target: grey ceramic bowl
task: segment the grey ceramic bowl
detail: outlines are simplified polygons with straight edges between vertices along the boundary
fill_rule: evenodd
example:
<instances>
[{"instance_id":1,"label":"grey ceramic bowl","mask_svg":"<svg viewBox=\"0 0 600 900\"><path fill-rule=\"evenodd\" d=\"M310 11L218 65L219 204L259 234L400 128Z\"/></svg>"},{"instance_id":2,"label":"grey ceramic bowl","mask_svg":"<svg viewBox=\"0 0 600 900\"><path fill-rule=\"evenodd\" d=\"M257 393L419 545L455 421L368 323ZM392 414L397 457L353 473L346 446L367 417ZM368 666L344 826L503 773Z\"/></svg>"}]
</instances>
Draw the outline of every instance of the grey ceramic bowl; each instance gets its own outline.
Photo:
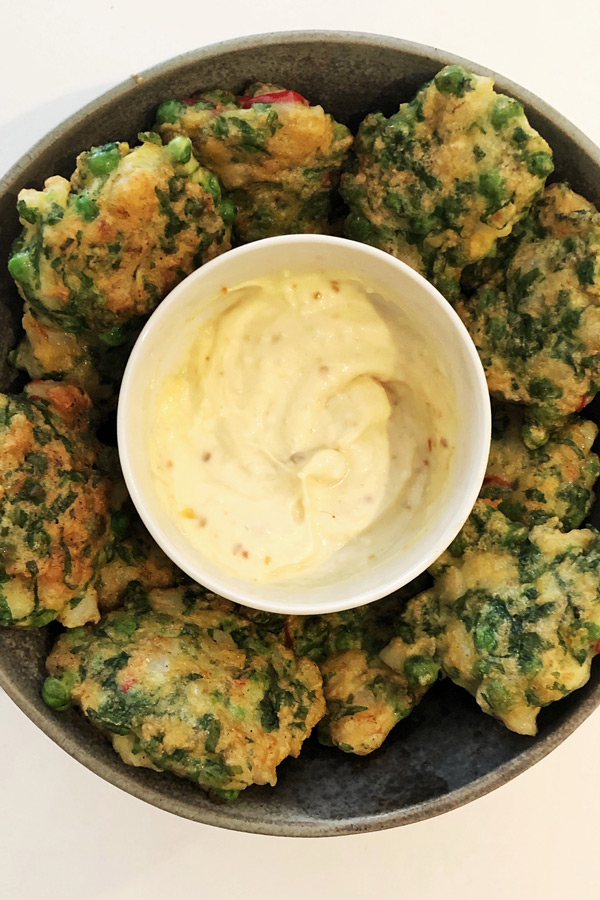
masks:
<instances>
[{"instance_id":1,"label":"grey ceramic bowl","mask_svg":"<svg viewBox=\"0 0 600 900\"><path fill-rule=\"evenodd\" d=\"M124 766L107 743L77 712L54 713L39 698L49 634L0 629L0 683L28 717L71 755L106 780L153 805L200 822L249 832L295 836L326 836L378 830L438 815L485 794L531 766L563 741L600 703L600 668L594 666L590 682L573 696L542 711L537 738L519 737L479 711L471 696L449 683L438 683L407 721L398 726L380 750L365 758L351 757L309 741L300 758L282 763L277 788L249 788L231 805L216 805L192 784L164 774ZM445 64L459 62L482 74L494 74L481 67L433 49L385 37L347 33L298 33L243 38L189 53L146 72L138 83L133 79L93 102L36 145L0 182L0 259L5 261L19 228L14 203L21 187L39 187L50 174L70 175L76 154L87 147L118 139L130 139L151 125L159 101L218 86L238 92L248 81L276 81L298 90L353 127L372 109L389 113ZM497 86L522 101L532 122L554 149L557 175L600 206L600 151L553 109L514 84L498 76ZM0 342L0 360L4 360L16 333L20 304L3 262L0 271L0 296L6 298ZM0 385L9 385L9 368L3 364ZM591 520L600 525L600 509L596 506Z\"/></svg>"}]
</instances>

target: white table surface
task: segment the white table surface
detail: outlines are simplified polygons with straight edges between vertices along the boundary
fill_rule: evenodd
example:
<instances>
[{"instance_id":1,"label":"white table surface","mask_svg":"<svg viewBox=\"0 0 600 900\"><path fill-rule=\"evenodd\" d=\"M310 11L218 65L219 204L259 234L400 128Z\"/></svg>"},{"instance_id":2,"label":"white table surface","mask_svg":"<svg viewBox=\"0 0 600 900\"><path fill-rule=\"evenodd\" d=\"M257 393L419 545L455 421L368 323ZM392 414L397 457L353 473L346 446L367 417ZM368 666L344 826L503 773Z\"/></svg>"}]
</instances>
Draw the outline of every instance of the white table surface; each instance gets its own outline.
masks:
<instances>
[{"instance_id":1,"label":"white table surface","mask_svg":"<svg viewBox=\"0 0 600 900\"><path fill-rule=\"evenodd\" d=\"M569 896L584 900L600 896L600 877L597 872L597 809L600 803L600 710L569 739L536 767L487 797L437 819L377 834L325 839L280 839L226 832L185 821L148 806L98 779L55 746L0 692L0 899L160 900L193 897L221 900L298 900L302 898L360 900L391 894L414 900L434 898L552 900ZM52 127L107 88L157 62L196 47L244 34L300 29L339 29L387 34L443 48L484 64L524 85L556 107L599 144L600 6L597 1L509 0L493 5L480 0L373 0L369 3L352 0L246 0L157 2L149 0L5 0L0 20L4 42L0 63L0 173Z\"/></svg>"}]
</instances>

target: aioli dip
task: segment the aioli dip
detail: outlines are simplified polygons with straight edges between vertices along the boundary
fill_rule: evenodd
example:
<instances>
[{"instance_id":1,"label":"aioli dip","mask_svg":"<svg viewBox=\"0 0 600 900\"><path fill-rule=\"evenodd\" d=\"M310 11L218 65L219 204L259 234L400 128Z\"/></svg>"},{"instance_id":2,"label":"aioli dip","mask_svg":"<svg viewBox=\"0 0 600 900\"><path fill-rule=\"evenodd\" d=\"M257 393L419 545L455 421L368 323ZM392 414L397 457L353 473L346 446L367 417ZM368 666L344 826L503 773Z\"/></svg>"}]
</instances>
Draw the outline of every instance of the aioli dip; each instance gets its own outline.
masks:
<instances>
[{"instance_id":1,"label":"aioli dip","mask_svg":"<svg viewBox=\"0 0 600 900\"><path fill-rule=\"evenodd\" d=\"M394 539L404 530L407 544L418 537L450 471L457 430L456 399L446 373L438 366L432 346L401 308L349 274L327 270L293 274L284 271L224 290L211 318L192 318L183 325L189 338L184 352L170 363L171 369L152 386L146 441L152 472L161 502L186 538L203 555L235 576L261 583L308 575L328 560L343 576L349 553L371 559L386 550L386 523L393 522Z\"/></svg>"}]
</instances>

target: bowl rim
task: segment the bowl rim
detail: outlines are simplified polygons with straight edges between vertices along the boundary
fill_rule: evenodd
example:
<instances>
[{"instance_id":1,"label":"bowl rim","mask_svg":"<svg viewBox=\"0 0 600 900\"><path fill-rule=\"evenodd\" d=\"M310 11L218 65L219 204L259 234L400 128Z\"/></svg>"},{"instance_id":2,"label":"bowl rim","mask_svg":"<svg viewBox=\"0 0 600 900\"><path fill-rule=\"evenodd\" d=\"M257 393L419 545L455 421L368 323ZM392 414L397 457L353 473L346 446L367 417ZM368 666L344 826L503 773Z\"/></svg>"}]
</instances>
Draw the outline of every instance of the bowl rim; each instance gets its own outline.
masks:
<instances>
[{"instance_id":1,"label":"bowl rim","mask_svg":"<svg viewBox=\"0 0 600 900\"><path fill-rule=\"evenodd\" d=\"M221 254L187 276L166 296L146 322L128 358L119 394L117 424L119 460L128 492L146 528L168 557L194 580L216 594L248 607L282 615L318 615L344 611L374 602L398 590L422 574L452 542L470 514L482 484L488 460L491 436L491 408L485 373L471 337L458 314L434 286L404 262L376 248L341 237L316 234L290 234L258 240ZM217 298L212 287L209 293L204 285L218 278L230 285L229 266L255 258L267 276L282 270L277 251L289 248L290 267L295 268L295 253L323 251L323 269L340 270L345 265L331 260L337 255L362 259L374 273L363 278L377 284L378 271L397 274L407 280L406 289L397 294L399 308L403 303L402 297L418 291L430 312L423 318L429 320L429 348L435 357L442 346L441 328L448 325L456 351L455 378L468 383L473 394L467 405L456 383L456 409L459 431L467 431L473 456L462 476L453 471L454 488L442 494L433 523L414 541L420 552L417 559L388 563L382 572L369 566L363 579L359 570L345 584L344 596L329 597L329 587L297 584L295 579L260 585L261 595L256 598L253 583L231 573L196 550L175 527L176 535L170 535L162 523L175 519L160 500L147 477L150 467L137 411L145 408L149 394L156 396L157 386L152 386L152 367L157 364L155 355L162 339L156 336L173 332L173 323L192 314L191 305L198 309ZM453 452L456 465L462 457L458 445ZM362 278L348 263L348 274ZM189 337L181 336L181 344L189 346ZM270 262L271 251L278 262ZM227 302L222 293L217 299ZM354 586L359 578L362 586Z\"/></svg>"},{"instance_id":2,"label":"bowl rim","mask_svg":"<svg viewBox=\"0 0 600 900\"><path fill-rule=\"evenodd\" d=\"M277 822L265 817L258 822L243 818L220 807L197 809L190 804L182 804L150 785L140 785L130 776L126 765L114 767L88 751L84 743L72 742L57 718L37 707L3 665L0 657L0 685L23 712L46 736L88 769L109 783L143 801L169 812L201 823L238 831L275 836L302 837L324 837L370 832L414 823L451 811L496 789L537 763L567 738L600 704L600 683L569 712L559 726L533 742L524 737L524 750L491 772L442 796L410 805L398 811L366 816L303 822ZM323 30L300 30L261 33L218 42L167 59L143 71L138 77L145 79L175 71L183 65L205 61L229 52L277 44L306 44L324 42L369 46L375 49L397 50L420 59L426 58L436 65L459 64L478 74L492 76L501 90L514 96L543 115L564 131L593 161L600 171L600 149L561 113L520 85L468 59L427 45L377 33ZM56 136L82 123L87 116L108 104L133 94L138 85L135 78L129 78L95 98L56 126L30 148L0 179L0 194L8 191L13 182L18 182L34 158L50 148Z\"/></svg>"}]
</instances>

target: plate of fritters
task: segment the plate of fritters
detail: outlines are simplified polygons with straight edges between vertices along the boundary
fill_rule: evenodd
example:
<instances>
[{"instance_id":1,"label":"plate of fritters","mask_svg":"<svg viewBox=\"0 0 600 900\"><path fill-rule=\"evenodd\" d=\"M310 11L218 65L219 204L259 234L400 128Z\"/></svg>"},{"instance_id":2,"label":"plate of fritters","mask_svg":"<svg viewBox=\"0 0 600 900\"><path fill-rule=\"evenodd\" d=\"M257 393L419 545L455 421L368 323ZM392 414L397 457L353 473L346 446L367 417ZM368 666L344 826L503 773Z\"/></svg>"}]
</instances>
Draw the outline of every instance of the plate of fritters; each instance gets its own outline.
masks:
<instances>
[{"instance_id":1,"label":"plate of fritters","mask_svg":"<svg viewBox=\"0 0 600 900\"><path fill-rule=\"evenodd\" d=\"M427 48L377 36L336 33L261 35L206 48L161 65L97 100L42 141L4 178L1 192L3 279L0 418L0 683L43 732L98 775L156 806L198 821L258 833L319 836L374 830L431 817L480 796L527 768L561 742L600 702L596 654L600 652L600 539L594 491L600 468L596 451L600 373L600 152L545 103L483 68ZM171 289L199 266L245 242L289 233L327 233L369 243L407 262L440 290L468 328L486 371L493 409L492 447L481 494L465 527L429 572L400 592L368 606L327 616L277 616L242 608L191 583L163 554L144 529L123 485L113 432L119 385L131 348L147 318Z\"/></svg>"}]
</instances>

